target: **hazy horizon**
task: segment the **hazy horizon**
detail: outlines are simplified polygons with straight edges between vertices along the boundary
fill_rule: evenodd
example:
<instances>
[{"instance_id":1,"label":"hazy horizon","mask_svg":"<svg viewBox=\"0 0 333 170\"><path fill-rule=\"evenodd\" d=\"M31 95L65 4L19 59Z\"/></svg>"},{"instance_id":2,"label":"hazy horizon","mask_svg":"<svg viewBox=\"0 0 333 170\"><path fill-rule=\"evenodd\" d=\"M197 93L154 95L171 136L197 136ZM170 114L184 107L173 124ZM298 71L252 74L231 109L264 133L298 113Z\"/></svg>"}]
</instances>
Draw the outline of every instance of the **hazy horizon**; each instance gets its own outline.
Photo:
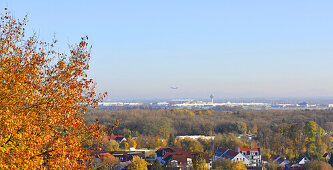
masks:
<instances>
[{"instance_id":1,"label":"hazy horizon","mask_svg":"<svg viewBox=\"0 0 333 170\"><path fill-rule=\"evenodd\" d=\"M331 9L333 1L300 1L237 1L137 1L130 2L120 1L48 1L34 0L30 1L16 0L5 0L0 2L2 9L7 7L15 17L21 18L27 13L29 18L28 29L37 32L41 40L50 41L54 34L59 41L57 48L61 51L67 51L67 44L77 43L81 36L89 35L89 41L93 47L89 74L95 81L99 92L108 91L112 97L153 98L202 97L211 95L225 97L326 97L333 96L333 80L331 76L333 72L333 47L333 24L331 20L333 13ZM179 88L171 89L171 85Z\"/></svg>"}]
</instances>

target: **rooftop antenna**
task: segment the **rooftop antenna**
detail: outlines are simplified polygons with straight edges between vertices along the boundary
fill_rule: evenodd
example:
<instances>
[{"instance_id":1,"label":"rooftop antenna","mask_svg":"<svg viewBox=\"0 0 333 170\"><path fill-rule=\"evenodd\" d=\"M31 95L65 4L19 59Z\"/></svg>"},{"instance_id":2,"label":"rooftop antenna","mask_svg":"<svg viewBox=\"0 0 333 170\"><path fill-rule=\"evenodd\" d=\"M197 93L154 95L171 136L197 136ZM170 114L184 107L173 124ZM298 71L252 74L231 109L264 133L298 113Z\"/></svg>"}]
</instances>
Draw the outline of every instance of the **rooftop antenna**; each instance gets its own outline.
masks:
<instances>
[{"instance_id":1,"label":"rooftop antenna","mask_svg":"<svg viewBox=\"0 0 333 170\"><path fill-rule=\"evenodd\" d=\"M214 102L214 97L211 93L210 97L212 105Z\"/></svg>"}]
</instances>

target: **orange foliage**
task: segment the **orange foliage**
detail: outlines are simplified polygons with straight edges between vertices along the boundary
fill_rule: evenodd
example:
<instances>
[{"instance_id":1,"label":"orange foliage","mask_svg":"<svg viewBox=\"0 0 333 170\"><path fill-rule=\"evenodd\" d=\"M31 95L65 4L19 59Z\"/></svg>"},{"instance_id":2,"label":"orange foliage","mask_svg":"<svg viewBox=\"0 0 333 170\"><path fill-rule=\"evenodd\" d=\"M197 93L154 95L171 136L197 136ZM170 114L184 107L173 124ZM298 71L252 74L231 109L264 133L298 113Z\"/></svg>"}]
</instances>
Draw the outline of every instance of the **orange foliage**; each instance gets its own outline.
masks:
<instances>
[{"instance_id":1,"label":"orange foliage","mask_svg":"<svg viewBox=\"0 0 333 170\"><path fill-rule=\"evenodd\" d=\"M90 152L88 149L82 147L82 143L92 138L100 138L99 132L100 127L95 124L86 126L83 116L87 109L92 106L95 106L102 97L97 97L94 91L94 85L92 79L88 79L85 71L89 68L88 63L90 56L89 48L86 41L87 37L82 38L79 44L72 46L69 54L59 53L51 49L56 42L48 43L42 42L38 40L36 35L30 37L26 37L25 32L26 18L20 21L15 19L5 10L0 22L0 138L0 169L45 169L49 168L54 169L83 168L89 160Z\"/></svg>"}]
</instances>

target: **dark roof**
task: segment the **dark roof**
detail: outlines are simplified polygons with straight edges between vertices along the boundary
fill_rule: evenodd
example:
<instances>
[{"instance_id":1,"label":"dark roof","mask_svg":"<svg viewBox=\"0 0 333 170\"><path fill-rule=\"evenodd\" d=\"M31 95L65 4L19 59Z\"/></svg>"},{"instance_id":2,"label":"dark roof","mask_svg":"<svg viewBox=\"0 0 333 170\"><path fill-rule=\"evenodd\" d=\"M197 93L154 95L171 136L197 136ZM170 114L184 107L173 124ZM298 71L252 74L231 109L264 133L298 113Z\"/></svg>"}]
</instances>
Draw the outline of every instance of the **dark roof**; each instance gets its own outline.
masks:
<instances>
[{"instance_id":1,"label":"dark roof","mask_svg":"<svg viewBox=\"0 0 333 170\"><path fill-rule=\"evenodd\" d=\"M125 151L111 151L109 152L113 155L127 155L129 154Z\"/></svg>"},{"instance_id":2,"label":"dark roof","mask_svg":"<svg viewBox=\"0 0 333 170\"><path fill-rule=\"evenodd\" d=\"M222 153L226 152L228 149L226 148L219 148L218 151Z\"/></svg>"},{"instance_id":3,"label":"dark roof","mask_svg":"<svg viewBox=\"0 0 333 170\"><path fill-rule=\"evenodd\" d=\"M215 151L214 155L221 157L226 157L224 158L233 159L236 155L240 154L239 153L230 149L222 148L220 148L216 151Z\"/></svg>"},{"instance_id":4,"label":"dark roof","mask_svg":"<svg viewBox=\"0 0 333 170\"><path fill-rule=\"evenodd\" d=\"M277 160L275 161L279 164L281 164L285 159L281 157Z\"/></svg>"},{"instance_id":5,"label":"dark roof","mask_svg":"<svg viewBox=\"0 0 333 170\"><path fill-rule=\"evenodd\" d=\"M237 155L239 154L239 153L232 150L229 150L223 155L227 158L232 159Z\"/></svg>"},{"instance_id":6,"label":"dark roof","mask_svg":"<svg viewBox=\"0 0 333 170\"><path fill-rule=\"evenodd\" d=\"M92 153L91 151L91 156L94 156L96 158L101 158L103 156L107 155L111 155L117 158L122 162L125 162L133 159L133 156L128 154L127 152L123 151L93 151Z\"/></svg>"},{"instance_id":7,"label":"dark roof","mask_svg":"<svg viewBox=\"0 0 333 170\"><path fill-rule=\"evenodd\" d=\"M229 149L225 148L221 148L217 149L214 153L214 155L222 157L221 156Z\"/></svg>"},{"instance_id":8,"label":"dark roof","mask_svg":"<svg viewBox=\"0 0 333 170\"><path fill-rule=\"evenodd\" d=\"M272 154L270 158L270 160L274 160L278 158L279 157L281 156Z\"/></svg>"},{"instance_id":9,"label":"dark roof","mask_svg":"<svg viewBox=\"0 0 333 170\"><path fill-rule=\"evenodd\" d=\"M304 155L303 155L299 157L296 162L298 163L304 158L308 160L311 160L309 158Z\"/></svg>"}]
</instances>

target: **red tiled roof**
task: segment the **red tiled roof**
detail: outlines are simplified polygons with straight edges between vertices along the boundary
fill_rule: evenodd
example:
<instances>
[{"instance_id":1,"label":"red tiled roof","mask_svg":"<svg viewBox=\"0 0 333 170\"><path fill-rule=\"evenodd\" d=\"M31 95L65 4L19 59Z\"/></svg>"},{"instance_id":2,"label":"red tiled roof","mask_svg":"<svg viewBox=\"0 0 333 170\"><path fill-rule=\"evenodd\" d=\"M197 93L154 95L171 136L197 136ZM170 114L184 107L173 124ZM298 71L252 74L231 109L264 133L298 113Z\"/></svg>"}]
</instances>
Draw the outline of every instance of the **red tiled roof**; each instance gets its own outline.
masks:
<instances>
[{"instance_id":1,"label":"red tiled roof","mask_svg":"<svg viewBox=\"0 0 333 170\"><path fill-rule=\"evenodd\" d=\"M164 156L163 155L163 159L164 159L171 155L191 155L189 153L182 150L181 151L173 152L166 152Z\"/></svg>"},{"instance_id":2,"label":"red tiled roof","mask_svg":"<svg viewBox=\"0 0 333 170\"><path fill-rule=\"evenodd\" d=\"M240 148L240 151L258 151L261 149L257 147L254 148Z\"/></svg>"},{"instance_id":3,"label":"red tiled roof","mask_svg":"<svg viewBox=\"0 0 333 170\"><path fill-rule=\"evenodd\" d=\"M114 140L118 137L124 138L122 137L124 136L108 136L108 140Z\"/></svg>"},{"instance_id":4,"label":"red tiled roof","mask_svg":"<svg viewBox=\"0 0 333 170\"><path fill-rule=\"evenodd\" d=\"M165 148L160 148L156 151L163 151L161 150L172 152L182 152L184 151L180 148L174 147L169 147Z\"/></svg>"},{"instance_id":5,"label":"red tiled roof","mask_svg":"<svg viewBox=\"0 0 333 170\"><path fill-rule=\"evenodd\" d=\"M167 148L162 148L158 149L155 153L156 153L158 157L163 157L161 156L165 157L165 154L169 153L180 152L185 152L180 148L173 148L169 147Z\"/></svg>"}]
</instances>

